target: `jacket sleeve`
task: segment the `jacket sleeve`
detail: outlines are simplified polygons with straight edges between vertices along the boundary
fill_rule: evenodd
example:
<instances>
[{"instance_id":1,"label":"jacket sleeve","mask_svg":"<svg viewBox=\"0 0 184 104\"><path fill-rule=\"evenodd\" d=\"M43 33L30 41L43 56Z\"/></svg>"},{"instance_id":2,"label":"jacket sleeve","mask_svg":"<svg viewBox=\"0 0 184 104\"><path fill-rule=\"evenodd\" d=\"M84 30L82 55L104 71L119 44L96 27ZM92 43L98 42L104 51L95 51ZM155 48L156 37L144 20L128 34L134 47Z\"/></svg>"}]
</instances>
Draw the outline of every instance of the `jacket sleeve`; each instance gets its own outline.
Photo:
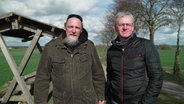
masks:
<instances>
[{"instance_id":1,"label":"jacket sleeve","mask_svg":"<svg viewBox=\"0 0 184 104\"><path fill-rule=\"evenodd\" d=\"M109 91L110 83L111 76L110 72L111 74L110 69L111 65L110 61L109 48L106 55L106 61L107 65L106 70L106 77L105 90L105 94L106 104L110 104L110 95L111 95Z\"/></svg>"},{"instance_id":2,"label":"jacket sleeve","mask_svg":"<svg viewBox=\"0 0 184 104\"><path fill-rule=\"evenodd\" d=\"M47 46L45 46L44 51L43 50L42 55L38 66L37 73L35 78L34 89L34 98L35 104L46 104L48 95L49 88L50 78L49 70L51 69L50 59L49 59Z\"/></svg>"},{"instance_id":3,"label":"jacket sleeve","mask_svg":"<svg viewBox=\"0 0 184 104\"><path fill-rule=\"evenodd\" d=\"M93 82L96 94L98 98L98 100L104 100L105 98L105 78L103 69L98 55L95 47L93 43L91 45L92 61L92 74Z\"/></svg>"},{"instance_id":4,"label":"jacket sleeve","mask_svg":"<svg viewBox=\"0 0 184 104\"><path fill-rule=\"evenodd\" d=\"M156 100L160 92L162 86L163 80L163 74L162 67L160 62L160 58L156 48L153 43L149 41L145 41L146 52L145 59L147 69L146 72L147 70L148 81L148 85L145 93L143 97L142 96L142 101L138 104L155 104L156 102Z\"/></svg>"}]
</instances>

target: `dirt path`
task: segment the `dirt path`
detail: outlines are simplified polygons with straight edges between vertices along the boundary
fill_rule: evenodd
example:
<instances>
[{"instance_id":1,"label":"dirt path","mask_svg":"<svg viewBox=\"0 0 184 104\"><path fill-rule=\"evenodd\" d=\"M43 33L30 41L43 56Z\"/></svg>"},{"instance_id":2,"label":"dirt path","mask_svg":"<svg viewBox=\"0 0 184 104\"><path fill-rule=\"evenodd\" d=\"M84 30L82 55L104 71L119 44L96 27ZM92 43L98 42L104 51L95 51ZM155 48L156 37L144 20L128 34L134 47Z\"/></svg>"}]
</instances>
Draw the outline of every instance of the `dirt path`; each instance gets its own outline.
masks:
<instances>
[{"instance_id":1,"label":"dirt path","mask_svg":"<svg viewBox=\"0 0 184 104\"><path fill-rule=\"evenodd\" d=\"M166 91L170 94L171 94L180 99L184 100L184 87L180 85L174 83L164 80L162 90Z\"/></svg>"}]
</instances>

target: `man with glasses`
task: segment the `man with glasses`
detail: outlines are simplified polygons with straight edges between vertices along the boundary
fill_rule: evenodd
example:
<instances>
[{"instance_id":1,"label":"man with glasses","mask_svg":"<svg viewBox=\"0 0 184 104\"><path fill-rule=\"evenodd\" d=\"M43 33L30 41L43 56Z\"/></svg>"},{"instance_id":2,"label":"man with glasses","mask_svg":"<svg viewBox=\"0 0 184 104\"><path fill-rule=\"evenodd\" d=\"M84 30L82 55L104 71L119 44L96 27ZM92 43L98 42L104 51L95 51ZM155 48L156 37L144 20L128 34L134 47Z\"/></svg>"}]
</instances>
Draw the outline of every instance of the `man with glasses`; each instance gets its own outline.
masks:
<instances>
[{"instance_id":1,"label":"man with glasses","mask_svg":"<svg viewBox=\"0 0 184 104\"><path fill-rule=\"evenodd\" d=\"M155 104L157 98L160 92L162 86L163 80L163 74L161 65L159 55L153 43L149 40L137 37L135 33L134 32L134 19L133 15L129 12L119 12L116 16L115 22L114 29L117 33L117 37L116 39L112 41L112 44L109 48L107 52L107 72L106 95L107 100L106 98L108 104Z\"/></svg>"}]
</instances>

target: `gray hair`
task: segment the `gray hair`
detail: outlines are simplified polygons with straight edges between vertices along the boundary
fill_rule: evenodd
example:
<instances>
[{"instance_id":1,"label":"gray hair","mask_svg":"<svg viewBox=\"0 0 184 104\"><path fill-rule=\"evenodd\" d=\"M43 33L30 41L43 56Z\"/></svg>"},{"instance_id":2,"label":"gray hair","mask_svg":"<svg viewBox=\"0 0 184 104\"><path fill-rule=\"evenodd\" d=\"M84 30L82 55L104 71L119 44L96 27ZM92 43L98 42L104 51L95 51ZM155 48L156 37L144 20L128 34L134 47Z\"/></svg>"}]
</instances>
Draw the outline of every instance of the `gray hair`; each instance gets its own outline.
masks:
<instances>
[{"instance_id":1,"label":"gray hair","mask_svg":"<svg viewBox=\"0 0 184 104\"><path fill-rule=\"evenodd\" d=\"M134 23L134 17L132 13L128 11L124 12L118 12L115 17L115 22L114 20L115 24L118 24L118 20L120 17L129 16L132 18L132 22Z\"/></svg>"}]
</instances>

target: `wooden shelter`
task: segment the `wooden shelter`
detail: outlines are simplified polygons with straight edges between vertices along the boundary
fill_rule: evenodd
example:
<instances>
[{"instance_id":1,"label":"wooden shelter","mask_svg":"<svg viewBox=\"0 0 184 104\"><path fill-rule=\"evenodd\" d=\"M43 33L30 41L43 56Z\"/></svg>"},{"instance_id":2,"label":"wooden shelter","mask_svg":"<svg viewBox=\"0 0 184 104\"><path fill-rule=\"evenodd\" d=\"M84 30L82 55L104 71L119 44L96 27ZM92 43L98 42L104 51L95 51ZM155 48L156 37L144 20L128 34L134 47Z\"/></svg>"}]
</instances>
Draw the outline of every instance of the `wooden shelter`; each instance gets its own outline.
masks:
<instances>
[{"instance_id":1,"label":"wooden shelter","mask_svg":"<svg viewBox=\"0 0 184 104\"><path fill-rule=\"evenodd\" d=\"M21 101L22 99L28 103L29 104L34 104L32 95L30 92L30 90L26 84L25 79L26 77L22 75L23 71L24 71L27 64L36 46L39 50L41 54L42 50L42 49L39 43L39 41L40 37L47 36L53 38L58 37L63 31L63 29L44 23L25 17L12 12L2 15L0 15L0 47L4 56L7 61L8 65L10 66L10 70L11 70L14 76L14 77L9 86L5 94L0 100L1 103L8 103L8 101L13 100L13 96L12 94L15 89L16 86L18 85L20 88L23 94L16 98L14 98L14 100ZM27 41L31 41L31 44L29 45L19 66L16 65L15 61L11 55L6 44L5 39L4 41L4 36L19 38L23 39L22 40L22 42ZM19 97L22 96L24 97Z\"/></svg>"}]
</instances>

